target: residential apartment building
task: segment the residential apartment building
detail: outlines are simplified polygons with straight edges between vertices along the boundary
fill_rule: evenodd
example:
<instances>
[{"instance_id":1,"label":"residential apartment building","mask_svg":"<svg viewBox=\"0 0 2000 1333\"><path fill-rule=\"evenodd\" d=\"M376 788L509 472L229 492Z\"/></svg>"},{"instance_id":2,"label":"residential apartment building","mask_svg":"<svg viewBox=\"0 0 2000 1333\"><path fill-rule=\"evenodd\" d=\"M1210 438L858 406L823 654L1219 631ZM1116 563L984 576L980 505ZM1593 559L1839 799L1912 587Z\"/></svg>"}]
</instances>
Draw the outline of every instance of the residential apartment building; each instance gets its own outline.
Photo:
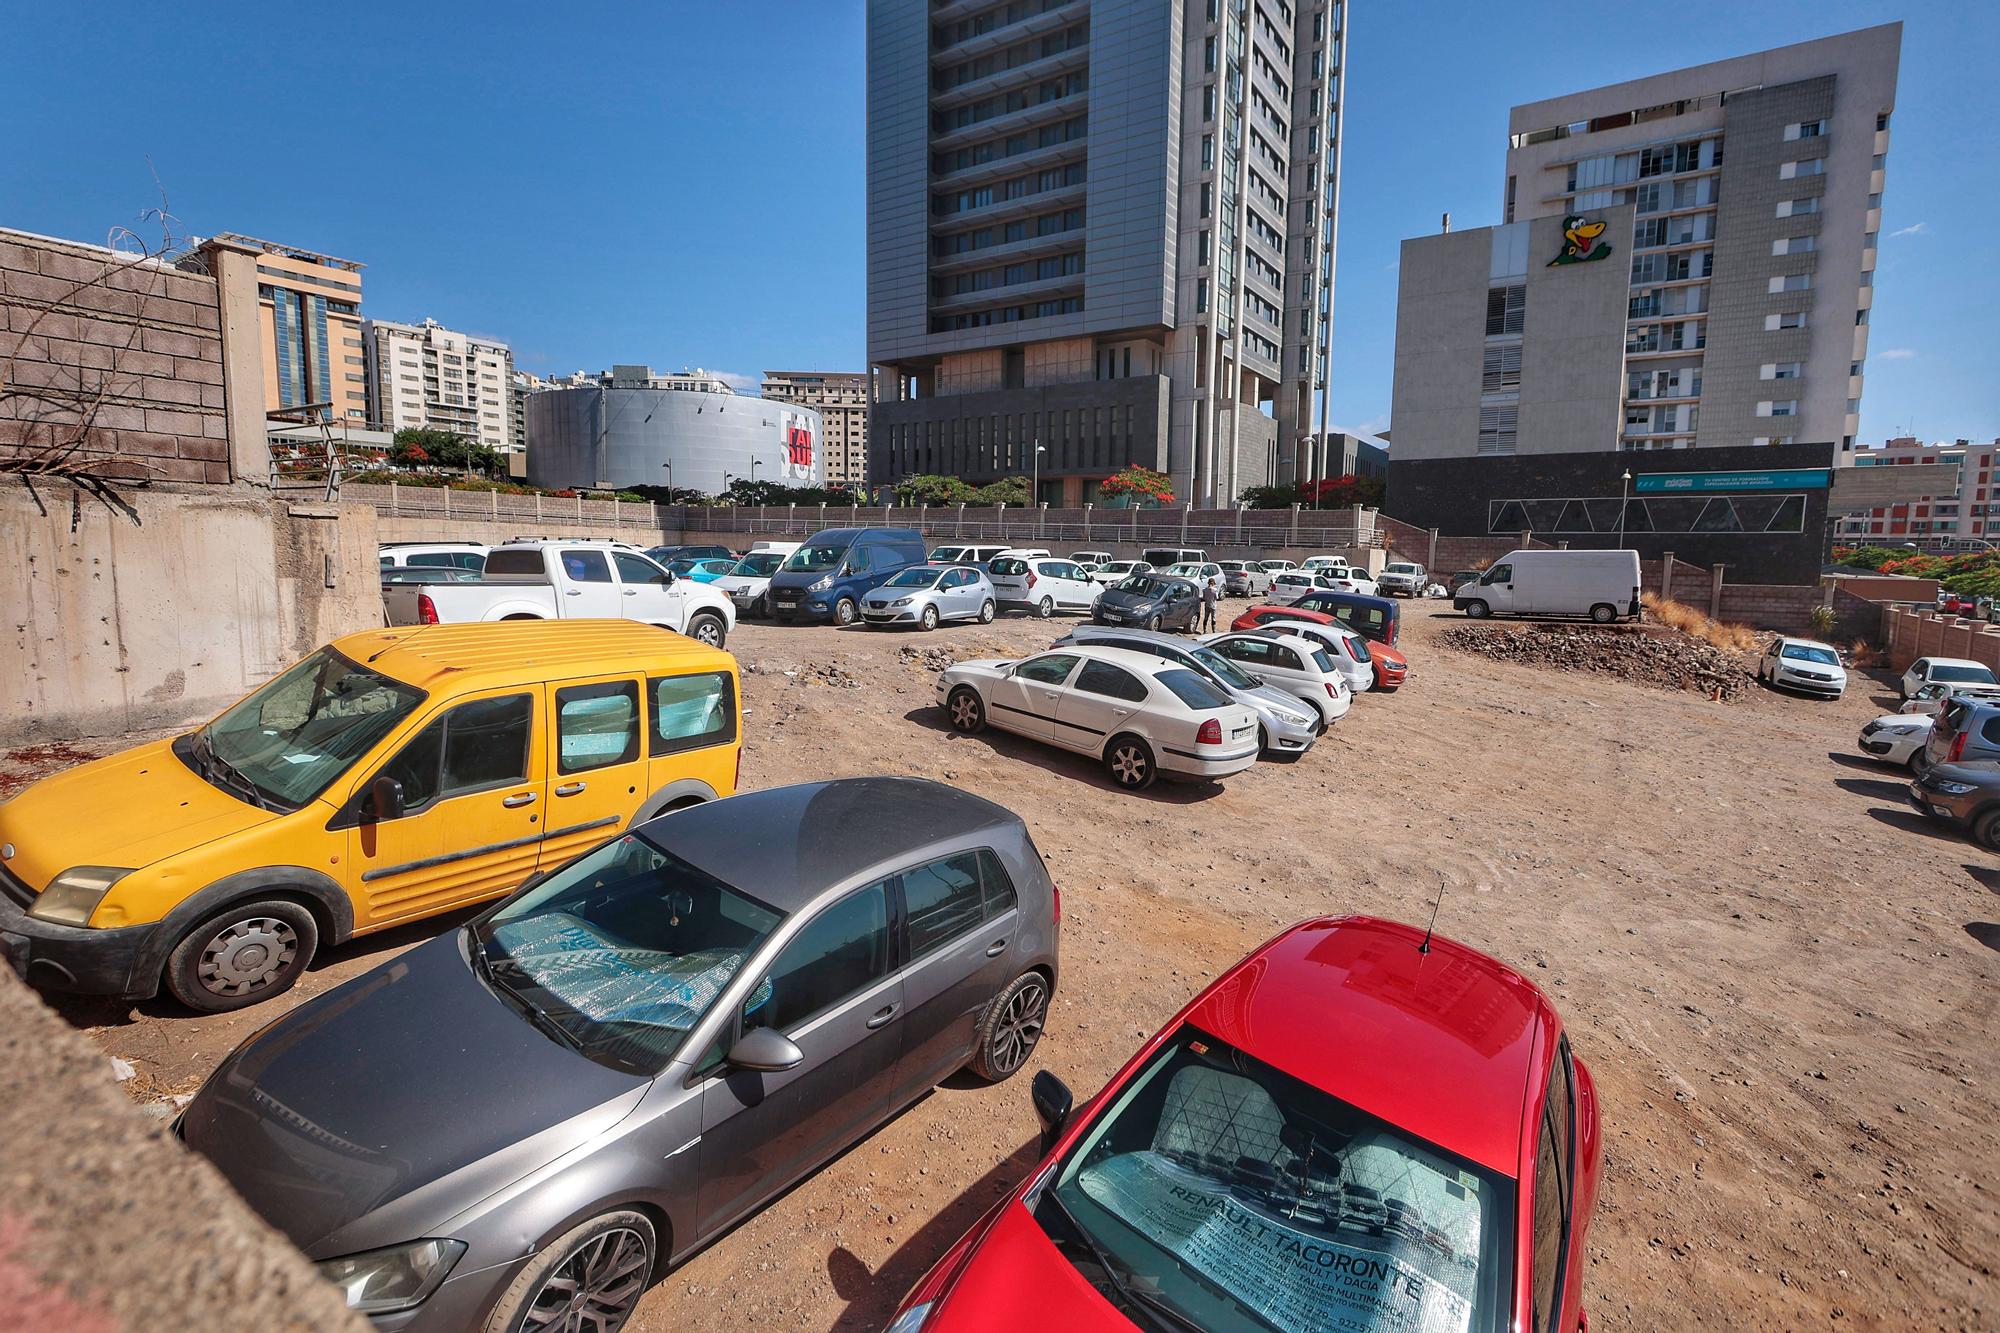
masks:
<instances>
[{"instance_id":1,"label":"residential apartment building","mask_svg":"<svg viewBox=\"0 0 2000 1333\"><path fill-rule=\"evenodd\" d=\"M1836 465L1850 461L1858 423L1901 27L1893 23L1516 107L1511 113L1502 227L1406 241L1401 266L1394 417L1396 462L1503 455L1810 444L1831 446Z\"/></svg>"},{"instance_id":2,"label":"residential apartment building","mask_svg":"<svg viewBox=\"0 0 2000 1333\"><path fill-rule=\"evenodd\" d=\"M1852 462L1855 467L1921 467L1935 470L1935 484L1924 488L1927 494L1840 518L1837 531L1842 540L1871 544L1978 542L2000 540L2000 475L1996 475L1996 456L2000 456L2000 437L1985 445L1961 439L1949 444L1927 444L1914 437L1896 437L1879 446L1854 450Z\"/></svg>"},{"instance_id":3,"label":"residential apartment building","mask_svg":"<svg viewBox=\"0 0 2000 1333\"><path fill-rule=\"evenodd\" d=\"M765 371L761 391L765 398L814 408L822 418L824 434L823 453L825 482L829 485L865 485L867 481L867 436L870 377L860 372Z\"/></svg>"},{"instance_id":4,"label":"residential apartment building","mask_svg":"<svg viewBox=\"0 0 2000 1333\"><path fill-rule=\"evenodd\" d=\"M509 453L516 458L525 456L530 443L527 425L526 401L530 394L558 387L556 383L533 373L515 369L509 377Z\"/></svg>"},{"instance_id":5,"label":"residential apartment building","mask_svg":"<svg viewBox=\"0 0 2000 1333\"><path fill-rule=\"evenodd\" d=\"M1096 482L1131 463L1168 471L1183 500L1231 503L1244 488L1304 474L1300 442L1323 420L1340 162L1338 133L1346 0L878 0L868 8L869 361L876 375L869 427L869 480L878 484L922 472L980 481L1039 472L1042 501L1073 506L1094 498Z\"/></svg>"},{"instance_id":6,"label":"residential apartment building","mask_svg":"<svg viewBox=\"0 0 2000 1333\"><path fill-rule=\"evenodd\" d=\"M426 318L419 326L371 319L365 322L370 418L392 432L410 427L449 431L505 454L515 450L512 391L512 353L506 344L457 332Z\"/></svg>"},{"instance_id":7,"label":"residential apartment building","mask_svg":"<svg viewBox=\"0 0 2000 1333\"><path fill-rule=\"evenodd\" d=\"M263 362L265 410L291 418L368 422L368 384L360 307L362 299L361 263L237 234L224 232L213 240L255 249Z\"/></svg>"}]
</instances>

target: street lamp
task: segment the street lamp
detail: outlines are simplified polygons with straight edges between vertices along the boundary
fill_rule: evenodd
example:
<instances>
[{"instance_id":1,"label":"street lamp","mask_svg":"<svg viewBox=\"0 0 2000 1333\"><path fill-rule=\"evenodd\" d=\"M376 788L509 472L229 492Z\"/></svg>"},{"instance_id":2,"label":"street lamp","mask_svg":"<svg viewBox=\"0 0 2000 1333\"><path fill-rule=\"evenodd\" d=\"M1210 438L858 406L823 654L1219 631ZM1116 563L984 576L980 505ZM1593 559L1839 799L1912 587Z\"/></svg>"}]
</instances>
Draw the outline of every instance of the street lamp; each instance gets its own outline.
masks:
<instances>
[{"instance_id":1,"label":"street lamp","mask_svg":"<svg viewBox=\"0 0 2000 1333\"><path fill-rule=\"evenodd\" d=\"M756 474L757 470L761 465L761 460L754 457L750 465L751 469L750 481L754 484L756 480Z\"/></svg>"},{"instance_id":2,"label":"street lamp","mask_svg":"<svg viewBox=\"0 0 2000 1333\"><path fill-rule=\"evenodd\" d=\"M663 467L666 471L667 475L667 484L670 494L673 490L672 473L672 465L670 460L663 463Z\"/></svg>"},{"instance_id":3,"label":"street lamp","mask_svg":"<svg viewBox=\"0 0 2000 1333\"><path fill-rule=\"evenodd\" d=\"M1618 534L1618 547L1623 550L1625 544L1626 510L1628 502L1629 488L1633 478L1633 474L1628 467L1622 471L1621 494L1621 504Z\"/></svg>"},{"instance_id":4,"label":"street lamp","mask_svg":"<svg viewBox=\"0 0 2000 1333\"><path fill-rule=\"evenodd\" d=\"M1048 450L1037 441L1034 448L1033 465L1033 483L1031 489L1031 505L1040 505L1039 484L1039 471L1041 456Z\"/></svg>"}]
</instances>

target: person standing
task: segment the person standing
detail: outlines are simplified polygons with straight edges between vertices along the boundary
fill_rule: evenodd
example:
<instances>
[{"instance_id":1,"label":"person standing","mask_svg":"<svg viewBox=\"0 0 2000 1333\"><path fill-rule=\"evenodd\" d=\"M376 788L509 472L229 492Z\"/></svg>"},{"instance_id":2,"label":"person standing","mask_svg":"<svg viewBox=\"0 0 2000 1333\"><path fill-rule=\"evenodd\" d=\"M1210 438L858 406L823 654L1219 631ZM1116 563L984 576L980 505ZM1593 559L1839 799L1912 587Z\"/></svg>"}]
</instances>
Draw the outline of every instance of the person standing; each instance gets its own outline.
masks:
<instances>
[{"instance_id":1,"label":"person standing","mask_svg":"<svg viewBox=\"0 0 2000 1333\"><path fill-rule=\"evenodd\" d=\"M1217 580L1211 577L1206 582L1200 593L1201 601L1201 633L1213 633L1216 629L1216 608L1221 596Z\"/></svg>"}]
</instances>

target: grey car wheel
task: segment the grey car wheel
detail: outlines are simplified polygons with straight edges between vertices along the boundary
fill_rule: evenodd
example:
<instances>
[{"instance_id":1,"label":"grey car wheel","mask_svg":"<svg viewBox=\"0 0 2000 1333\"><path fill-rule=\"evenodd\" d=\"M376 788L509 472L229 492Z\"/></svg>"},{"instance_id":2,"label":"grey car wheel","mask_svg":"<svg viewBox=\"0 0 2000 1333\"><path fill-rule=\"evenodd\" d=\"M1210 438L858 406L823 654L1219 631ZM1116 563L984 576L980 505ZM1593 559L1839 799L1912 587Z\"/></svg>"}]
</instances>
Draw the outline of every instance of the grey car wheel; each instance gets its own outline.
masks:
<instances>
[{"instance_id":1,"label":"grey car wheel","mask_svg":"<svg viewBox=\"0 0 2000 1333\"><path fill-rule=\"evenodd\" d=\"M989 598L982 603L978 618L980 624L992 624L997 614L997 607L995 601Z\"/></svg>"},{"instance_id":2,"label":"grey car wheel","mask_svg":"<svg viewBox=\"0 0 2000 1333\"><path fill-rule=\"evenodd\" d=\"M1597 604L1591 608L1590 617L1596 624L1611 624L1616 619L1616 608L1609 604Z\"/></svg>"},{"instance_id":3,"label":"grey car wheel","mask_svg":"<svg viewBox=\"0 0 2000 1333\"><path fill-rule=\"evenodd\" d=\"M718 648L722 647L726 636L725 628L721 619L711 614L698 614L689 622L687 636L707 646Z\"/></svg>"},{"instance_id":4,"label":"grey car wheel","mask_svg":"<svg viewBox=\"0 0 2000 1333\"><path fill-rule=\"evenodd\" d=\"M615 1333L626 1323L651 1280L657 1248L656 1231L650 1219L635 1211L617 1211L592 1219L552 1242L529 1264L502 1295L487 1326L489 1333Z\"/></svg>"},{"instance_id":5,"label":"grey car wheel","mask_svg":"<svg viewBox=\"0 0 2000 1333\"><path fill-rule=\"evenodd\" d=\"M987 1082L1000 1082L1023 1067L1034 1050L1045 1026L1049 996L1048 985L1040 973L1030 972L1020 977L993 999L981 1023L972 1070Z\"/></svg>"},{"instance_id":6,"label":"grey car wheel","mask_svg":"<svg viewBox=\"0 0 2000 1333\"><path fill-rule=\"evenodd\" d=\"M1144 740L1129 734L1124 734L1114 738L1106 748L1104 762L1108 773L1115 784L1123 789L1137 791L1151 786L1157 776L1157 767L1151 750Z\"/></svg>"},{"instance_id":7,"label":"grey car wheel","mask_svg":"<svg viewBox=\"0 0 2000 1333\"><path fill-rule=\"evenodd\" d=\"M1467 618L1480 619L1488 616L1490 609L1486 601L1474 599L1467 602L1464 609Z\"/></svg>"},{"instance_id":8,"label":"grey car wheel","mask_svg":"<svg viewBox=\"0 0 2000 1333\"><path fill-rule=\"evenodd\" d=\"M1158 613L1154 613L1146 622L1146 630L1153 632L1161 632L1164 618Z\"/></svg>"},{"instance_id":9,"label":"grey car wheel","mask_svg":"<svg viewBox=\"0 0 2000 1333\"><path fill-rule=\"evenodd\" d=\"M982 701L975 690L968 686L960 686L951 692L946 706L952 727L961 733L972 734L984 729L986 722Z\"/></svg>"},{"instance_id":10,"label":"grey car wheel","mask_svg":"<svg viewBox=\"0 0 2000 1333\"><path fill-rule=\"evenodd\" d=\"M310 912L298 903L279 899L244 903L213 916L183 937L169 956L165 971L166 988L184 1005L200 1012L215 1013L244 1008L291 988L316 953L318 928Z\"/></svg>"},{"instance_id":11,"label":"grey car wheel","mask_svg":"<svg viewBox=\"0 0 2000 1333\"><path fill-rule=\"evenodd\" d=\"M844 627L853 624L857 615L857 609L854 600L843 596L836 603L833 614L834 624Z\"/></svg>"},{"instance_id":12,"label":"grey car wheel","mask_svg":"<svg viewBox=\"0 0 2000 1333\"><path fill-rule=\"evenodd\" d=\"M933 603L924 607L920 615L920 628L926 631L936 630L939 623L939 612Z\"/></svg>"},{"instance_id":13,"label":"grey car wheel","mask_svg":"<svg viewBox=\"0 0 2000 1333\"><path fill-rule=\"evenodd\" d=\"M1039 618L1047 619L1053 616L1055 609L1055 605L1052 598L1044 596L1036 606L1036 613Z\"/></svg>"}]
</instances>

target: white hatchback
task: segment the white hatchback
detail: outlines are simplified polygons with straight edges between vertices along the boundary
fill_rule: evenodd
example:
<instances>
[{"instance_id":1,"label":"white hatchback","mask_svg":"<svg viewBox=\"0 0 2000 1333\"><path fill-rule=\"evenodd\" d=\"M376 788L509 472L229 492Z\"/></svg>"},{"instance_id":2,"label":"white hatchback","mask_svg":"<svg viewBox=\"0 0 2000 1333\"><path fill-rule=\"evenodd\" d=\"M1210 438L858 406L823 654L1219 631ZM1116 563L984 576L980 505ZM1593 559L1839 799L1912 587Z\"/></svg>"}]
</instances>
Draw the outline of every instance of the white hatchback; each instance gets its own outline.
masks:
<instances>
[{"instance_id":1,"label":"white hatchback","mask_svg":"<svg viewBox=\"0 0 2000 1333\"><path fill-rule=\"evenodd\" d=\"M1999 683L1991 669L1975 661L1940 657L1917 658L1899 680L1899 689L1903 698L1910 699L1922 685L1934 683L1972 685L1992 685Z\"/></svg>"},{"instance_id":2,"label":"white hatchback","mask_svg":"<svg viewBox=\"0 0 2000 1333\"><path fill-rule=\"evenodd\" d=\"M1195 583L1198 588L1204 586L1211 579L1215 580L1219 590L1222 586L1224 575L1221 565L1215 562L1182 562L1170 566L1164 571L1167 576L1183 578Z\"/></svg>"},{"instance_id":3,"label":"white hatchback","mask_svg":"<svg viewBox=\"0 0 2000 1333\"><path fill-rule=\"evenodd\" d=\"M1352 692L1358 694L1371 690L1375 683L1375 670L1366 637L1340 624L1327 625L1301 620L1286 620L1273 618L1258 624L1258 630L1305 638L1321 645L1340 669Z\"/></svg>"},{"instance_id":4,"label":"white hatchback","mask_svg":"<svg viewBox=\"0 0 2000 1333\"><path fill-rule=\"evenodd\" d=\"M1321 588L1317 571L1291 570L1274 575L1267 596L1271 604L1288 605Z\"/></svg>"},{"instance_id":5,"label":"white hatchback","mask_svg":"<svg viewBox=\"0 0 2000 1333\"><path fill-rule=\"evenodd\" d=\"M1259 631L1222 633L1204 640L1205 645L1264 683L1287 692L1312 707L1320 719L1323 729L1347 714L1352 701L1352 690L1334 657L1321 644L1301 636Z\"/></svg>"},{"instance_id":6,"label":"white hatchback","mask_svg":"<svg viewBox=\"0 0 2000 1333\"><path fill-rule=\"evenodd\" d=\"M1876 718L1862 727L1859 737L1859 746L1865 754L1888 763L1916 769L1934 725L1934 715L1914 715L1899 713Z\"/></svg>"},{"instance_id":7,"label":"white hatchback","mask_svg":"<svg viewBox=\"0 0 2000 1333\"><path fill-rule=\"evenodd\" d=\"M1047 618L1059 611L1088 614L1105 588L1073 561L1054 557L1024 558L1014 553L994 558L988 565L988 576L1002 607L1025 607L1038 617Z\"/></svg>"},{"instance_id":8,"label":"white hatchback","mask_svg":"<svg viewBox=\"0 0 2000 1333\"><path fill-rule=\"evenodd\" d=\"M961 661L939 674L936 694L954 730L970 734L990 726L1100 759L1114 784L1129 791L1149 787L1159 775L1217 779L1245 770L1257 761L1259 748L1257 716L1191 669L1145 653L1120 648L1073 645L1020 660Z\"/></svg>"}]
</instances>

